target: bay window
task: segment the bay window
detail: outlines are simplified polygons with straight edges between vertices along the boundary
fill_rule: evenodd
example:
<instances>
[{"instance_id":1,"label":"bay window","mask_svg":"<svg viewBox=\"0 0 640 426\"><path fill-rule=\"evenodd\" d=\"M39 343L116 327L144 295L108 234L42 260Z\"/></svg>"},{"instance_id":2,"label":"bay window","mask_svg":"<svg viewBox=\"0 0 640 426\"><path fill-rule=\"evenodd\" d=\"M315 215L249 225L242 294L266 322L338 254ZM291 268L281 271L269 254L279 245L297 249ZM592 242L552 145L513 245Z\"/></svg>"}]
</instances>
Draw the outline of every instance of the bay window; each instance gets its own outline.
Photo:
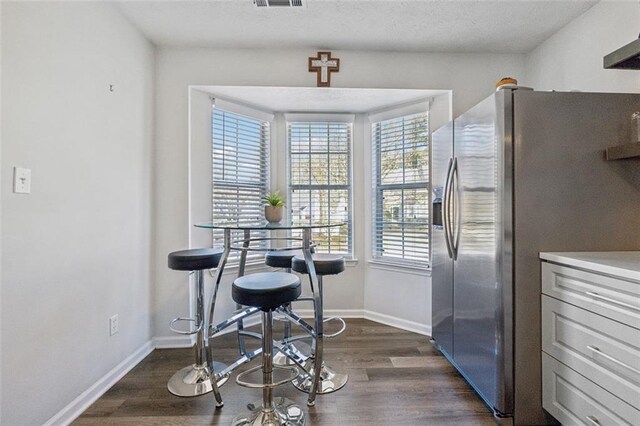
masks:
<instances>
[{"instance_id":1,"label":"bay window","mask_svg":"<svg viewBox=\"0 0 640 426\"><path fill-rule=\"evenodd\" d=\"M287 131L289 162L288 185L288 202L290 218L295 222L320 223L339 221L346 222L345 226L330 228L318 228L313 230L312 239L317 245L317 252L340 254L351 256L353 252L352 231L352 186L351 163L352 129L353 116L339 117L339 121L327 117L327 121L300 121L290 115L287 119Z\"/></svg>"},{"instance_id":2,"label":"bay window","mask_svg":"<svg viewBox=\"0 0 640 426\"><path fill-rule=\"evenodd\" d=\"M406 265L427 266L429 261L429 127L428 111L372 122L372 129L373 193L372 258Z\"/></svg>"}]
</instances>

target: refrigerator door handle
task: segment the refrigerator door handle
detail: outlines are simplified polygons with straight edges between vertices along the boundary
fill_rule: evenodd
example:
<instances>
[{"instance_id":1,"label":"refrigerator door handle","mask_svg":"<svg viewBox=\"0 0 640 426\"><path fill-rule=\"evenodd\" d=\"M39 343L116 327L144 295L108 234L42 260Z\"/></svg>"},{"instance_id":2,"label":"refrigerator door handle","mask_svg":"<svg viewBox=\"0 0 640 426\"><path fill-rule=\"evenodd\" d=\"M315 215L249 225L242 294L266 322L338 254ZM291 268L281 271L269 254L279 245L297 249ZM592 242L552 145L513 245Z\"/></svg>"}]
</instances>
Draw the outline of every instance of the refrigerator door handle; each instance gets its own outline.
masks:
<instances>
[{"instance_id":1,"label":"refrigerator door handle","mask_svg":"<svg viewBox=\"0 0 640 426\"><path fill-rule=\"evenodd\" d=\"M461 212L459 190L459 171L457 157L453 161L451 173L451 198L453 202L453 216L454 214L453 225L451 231L451 244L453 256L453 260L457 260L460 237L461 219Z\"/></svg>"},{"instance_id":2,"label":"refrigerator door handle","mask_svg":"<svg viewBox=\"0 0 640 426\"><path fill-rule=\"evenodd\" d=\"M451 175L453 160L454 159L450 158L448 164L443 194L442 208L443 210L443 221L444 237L446 245L449 258L453 258L453 252L451 242L450 232L449 201L451 197L450 191Z\"/></svg>"}]
</instances>

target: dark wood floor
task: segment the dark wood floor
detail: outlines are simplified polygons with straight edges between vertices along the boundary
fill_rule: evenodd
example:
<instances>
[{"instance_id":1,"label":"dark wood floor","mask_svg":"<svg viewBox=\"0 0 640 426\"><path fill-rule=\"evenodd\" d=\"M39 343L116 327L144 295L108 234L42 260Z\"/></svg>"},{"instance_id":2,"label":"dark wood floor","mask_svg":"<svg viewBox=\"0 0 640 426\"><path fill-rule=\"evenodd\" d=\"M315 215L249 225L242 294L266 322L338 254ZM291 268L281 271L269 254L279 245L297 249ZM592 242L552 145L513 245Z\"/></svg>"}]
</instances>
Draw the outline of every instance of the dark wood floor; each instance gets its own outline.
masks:
<instances>
[{"instance_id":1,"label":"dark wood floor","mask_svg":"<svg viewBox=\"0 0 640 426\"><path fill-rule=\"evenodd\" d=\"M287 385L277 388L274 394L285 396L301 404L307 411L310 425L494 425L493 418L490 412L464 380L431 345L426 337L361 319L348 319L346 332L335 339L327 339L325 346L325 359L335 370L347 372L351 379L339 392L318 396L315 407L306 408L306 395ZM212 394L194 398L181 398L171 395L166 388L166 382L173 373L193 361L193 352L189 349L166 349L153 352L106 393L75 421L73 425L229 425L234 417L249 403L261 398L261 390L242 388L235 383L235 375L220 389L226 405L216 412ZM217 359L226 362L232 361L237 354L234 334L228 334L215 339ZM241 370L257 364L257 359Z\"/></svg>"}]
</instances>

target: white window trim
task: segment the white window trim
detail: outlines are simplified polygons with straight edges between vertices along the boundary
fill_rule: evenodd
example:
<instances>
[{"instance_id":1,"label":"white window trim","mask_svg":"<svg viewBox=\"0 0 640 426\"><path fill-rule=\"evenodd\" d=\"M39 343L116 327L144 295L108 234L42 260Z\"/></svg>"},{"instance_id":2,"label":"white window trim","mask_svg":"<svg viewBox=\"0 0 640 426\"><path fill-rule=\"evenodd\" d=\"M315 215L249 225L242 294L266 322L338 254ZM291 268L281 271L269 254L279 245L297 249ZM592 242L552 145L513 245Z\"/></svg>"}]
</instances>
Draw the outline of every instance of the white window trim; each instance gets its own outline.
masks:
<instances>
[{"instance_id":1,"label":"white window trim","mask_svg":"<svg viewBox=\"0 0 640 426\"><path fill-rule=\"evenodd\" d=\"M285 113L284 116L286 124L293 122L334 122L349 123L353 124L355 120L355 114L331 113Z\"/></svg>"},{"instance_id":2,"label":"white window trim","mask_svg":"<svg viewBox=\"0 0 640 426\"><path fill-rule=\"evenodd\" d=\"M274 118L274 114L245 104L230 101L215 97L211 97L212 107L236 114L259 120L269 122L273 125Z\"/></svg>"},{"instance_id":3,"label":"white window trim","mask_svg":"<svg viewBox=\"0 0 640 426\"><path fill-rule=\"evenodd\" d=\"M422 100L415 102L408 103L369 112L368 116L370 125L378 122L420 113L429 112L432 101L430 97L429 99Z\"/></svg>"},{"instance_id":4,"label":"white window trim","mask_svg":"<svg viewBox=\"0 0 640 426\"><path fill-rule=\"evenodd\" d=\"M337 113L284 113L285 141L285 160L286 164L285 173L285 188L289 193L290 179L291 156L288 135L288 127L290 123L297 122L338 122L351 124L350 157L350 175L351 181L349 185L350 189L350 200L351 235L351 251L350 255L345 255L346 266L351 267L356 266L358 262L356 250L356 227L354 209L355 200L354 197L355 178L354 173L354 140L355 114Z\"/></svg>"},{"instance_id":5,"label":"white window trim","mask_svg":"<svg viewBox=\"0 0 640 426\"><path fill-rule=\"evenodd\" d=\"M373 236L373 229L374 213L369 209L365 209L365 219L366 223L365 230L366 262L373 268L409 273L426 276L431 276L432 267L431 262L432 236L429 228L429 258L426 266L422 266L412 261L405 261L401 259L396 261L386 258L373 257L373 246L375 242ZM373 159L374 146L372 135L372 125L377 122L426 112L430 113L430 109L433 99L429 98L420 101L407 103L368 112L368 124L364 126L365 150L365 158ZM372 206L375 195L373 176L373 161L367 161L365 169L365 205ZM429 190L428 207L431 216L431 190ZM429 187L431 187L431 166L430 168Z\"/></svg>"},{"instance_id":6,"label":"white window trim","mask_svg":"<svg viewBox=\"0 0 640 426\"><path fill-rule=\"evenodd\" d=\"M267 149L266 161L268 166L266 188L267 186L267 192L271 190L271 185L274 179L275 168L271 166L274 154L273 150L274 132L276 124L275 115L271 113L240 103L230 101L216 97L210 96L211 106L209 111L210 117L213 113L213 109L217 109L253 119L263 121L269 123L269 133L266 141ZM256 257L248 258L245 267L248 268L260 268L260 264L264 266L264 262L261 255L259 261ZM239 259L230 259L225 269L236 270L239 266ZM213 129L211 129L210 136L213 137ZM255 252L258 254L264 254L264 252Z\"/></svg>"}]
</instances>

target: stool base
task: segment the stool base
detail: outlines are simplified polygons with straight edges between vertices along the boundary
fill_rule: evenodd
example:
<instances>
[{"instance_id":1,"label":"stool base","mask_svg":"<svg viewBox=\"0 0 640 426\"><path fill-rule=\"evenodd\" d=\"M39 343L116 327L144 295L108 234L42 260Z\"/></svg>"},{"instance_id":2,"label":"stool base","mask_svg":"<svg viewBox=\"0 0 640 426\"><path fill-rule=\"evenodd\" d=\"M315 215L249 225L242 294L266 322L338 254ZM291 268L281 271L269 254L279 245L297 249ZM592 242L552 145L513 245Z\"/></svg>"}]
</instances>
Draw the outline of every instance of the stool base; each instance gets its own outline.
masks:
<instances>
[{"instance_id":1,"label":"stool base","mask_svg":"<svg viewBox=\"0 0 640 426\"><path fill-rule=\"evenodd\" d=\"M345 386L348 380L348 375L346 374L338 373L323 363L320 376L320 382L319 387L316 393L319 394L326 394L334 392ZM308 377L304 375L300 375L294 379L292 383L297 389L303 392L309 393L312 385L312 377ZM309 360L305 366L306 371L310 372L314 372L314 365L312 360Z\"/></svg>"},{"instance_id":2,"label":"stool base","mask_svg":"<svg viewBox=\"0 0 640 426\"><path fill-rule=\"evenodd\" d=\"M193 397L203 395L212 391L212 387L207 366L194 364L177 371L169 380L167 385L168 391L177 396L184 397ZM214 367L216 371L220 371L227 367L226 365L218 362L214 362ZM229 377L227 376L218 380L217 385L219 387L226 383Z\"/></svg>"},{"instance_id":3,"label":"stool base","mask_svg":"<svg viewBox=\"0 0 640 426\"><path fill-rule=\"evenodd\" d=\"M305 414L301 406L286 398L282 397L275 397L273 401L274 411L266 413L262 411L262 401L260 400L252 404L248 404L246 412L236 416L232 422L232 426L305 426Z\"/></svg>"},{"instance_id":4,"label":"stool base","mask_svg":"<svg viewBox=\"0 0 640 426\"><path fill-rule=\"evenodd\" d=\"M292 360L282 353L277 350L273 357L273 366L292 366L296 365ZM288 346L294 346L297 351L307 356L311 353L311 346L303 341L297 341L294 343L292 343Z\"/></svg>"}]
</instances>

